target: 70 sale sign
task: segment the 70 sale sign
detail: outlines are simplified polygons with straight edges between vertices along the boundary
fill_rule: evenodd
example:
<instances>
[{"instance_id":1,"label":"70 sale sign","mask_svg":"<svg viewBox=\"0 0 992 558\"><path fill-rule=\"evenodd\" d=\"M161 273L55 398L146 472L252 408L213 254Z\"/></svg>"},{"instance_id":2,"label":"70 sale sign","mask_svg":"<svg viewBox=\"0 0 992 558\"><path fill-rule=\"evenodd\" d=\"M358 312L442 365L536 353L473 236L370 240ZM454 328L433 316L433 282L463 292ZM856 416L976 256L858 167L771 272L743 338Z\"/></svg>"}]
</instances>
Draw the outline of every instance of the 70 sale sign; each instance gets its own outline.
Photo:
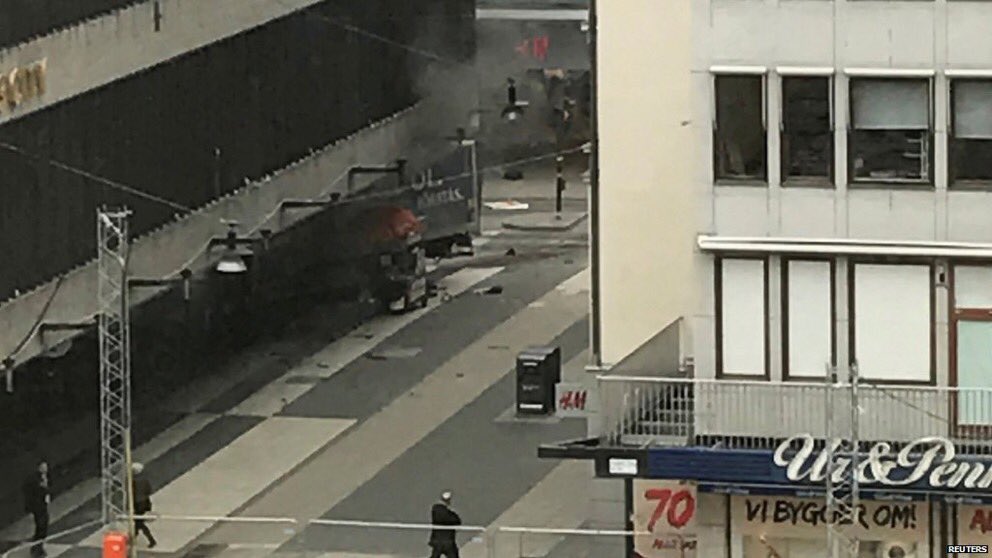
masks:
<instances>
[{"instance_id":1,"label":"70 sale sign","mask_svg":"<svg viewBox=\"0 0 992 558\"><path fill-rule=\"evenodd\" d=\"M635 537L635 556L642 558L695 558L697 541L695 531L697 503L697 493L695 485L677 481L634 479L633 484L633 518L634 530L646 534Z\"/></svg>"}]
</instances>

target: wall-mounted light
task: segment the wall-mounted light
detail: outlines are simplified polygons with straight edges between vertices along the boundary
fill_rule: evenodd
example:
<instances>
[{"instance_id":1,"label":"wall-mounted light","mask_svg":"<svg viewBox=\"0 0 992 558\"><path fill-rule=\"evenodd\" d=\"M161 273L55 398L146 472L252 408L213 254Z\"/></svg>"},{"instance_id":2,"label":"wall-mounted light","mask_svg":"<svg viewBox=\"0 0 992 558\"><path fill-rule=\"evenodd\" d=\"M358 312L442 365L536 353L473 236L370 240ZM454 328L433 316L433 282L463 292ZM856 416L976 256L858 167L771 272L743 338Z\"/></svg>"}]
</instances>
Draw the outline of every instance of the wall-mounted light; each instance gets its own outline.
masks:
<instances>
[{"instance_id":1,"label":"wall-mounted light","mask_svg":"<svg viewBox=\"0 0 992 558\"><path fill-rule=\"evenodd\" d=\"M251 238L239 237L237 233L238 222L233 221L223 221L228 227L228 231L225 237L211 239L210 248L217 246L224 246L224 252L215 267L216 272L223 274L244 274L248 269L245 259L253 254L250 249L243 249L242 246L249 246L255 241Z\"/></svg>"}]
</instances>

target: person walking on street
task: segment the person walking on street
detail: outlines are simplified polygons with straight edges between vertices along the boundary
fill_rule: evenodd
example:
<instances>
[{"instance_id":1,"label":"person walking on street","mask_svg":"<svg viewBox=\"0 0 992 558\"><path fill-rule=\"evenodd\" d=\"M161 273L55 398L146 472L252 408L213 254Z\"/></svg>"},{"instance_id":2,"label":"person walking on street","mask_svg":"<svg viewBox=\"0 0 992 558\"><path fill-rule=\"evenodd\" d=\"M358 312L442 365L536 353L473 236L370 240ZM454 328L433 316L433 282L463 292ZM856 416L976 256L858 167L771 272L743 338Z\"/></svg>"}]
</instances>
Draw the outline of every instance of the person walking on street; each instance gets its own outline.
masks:
<instances>
[{"instance_id":1,"label":"person walking on street","mask_svg":"<svg viewBox=\"0 0 992 558\"><path fill-rule=\"evenodd\" d=\"M429 544L432 549L431 558L439 558L443 556L447 558L459 558L459 552L454 529L440 529L436 526L460 526L462 522L460 516L451 509L452 494L449 490L442 493L440 501L431 507L431 522L434 527L431 532Z\"/></svg>"},{"instance_id":2,"label":"person walking on street","mask_svg":"<svg viewBox=\"0 0 992 558\"><path fill-rule=\"evenodd\" d=\"M28 476L24 483L23 488L26 512L33 516L34 524L34 533L31 540L36 543L31 548L31 556L45 556L43 540L48 537L49 517L48 506L50 502L50 494L47 462L41 461L34 472Z\"/></svg>"},{"instance_id":3,"label":"person walking on street","mask_svg":"<svg viewBox=\"0 0 992 558\"><path fill-rule=\"evenodd\" d=\"M143 473L145 467L140 463L134 463L132 466L132 488L134 511L135 516L144 516L152 511L151 495L152 491L151 483ZM147 519L135 519L134 523L136 534L143 534L148 541L149 548L154 548L157 544L156 540L147 524Z\"/></svg>"}]
</instances>

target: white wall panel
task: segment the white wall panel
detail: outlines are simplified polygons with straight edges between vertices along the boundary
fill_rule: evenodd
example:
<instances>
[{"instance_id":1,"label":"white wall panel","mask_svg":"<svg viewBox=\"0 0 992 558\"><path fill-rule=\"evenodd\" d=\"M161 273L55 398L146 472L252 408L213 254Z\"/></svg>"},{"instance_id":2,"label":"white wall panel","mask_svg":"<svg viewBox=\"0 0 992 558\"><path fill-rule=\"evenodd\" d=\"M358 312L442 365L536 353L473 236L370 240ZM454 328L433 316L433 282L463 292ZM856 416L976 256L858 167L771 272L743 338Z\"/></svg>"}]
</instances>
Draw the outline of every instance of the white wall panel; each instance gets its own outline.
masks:
<instances>
[{"instance_id":1,"label":"white wall panel","mask_svg":"<svg viewBox=\"0 0 992 558\"><path fill-rule=\"evenodd\" d=\"M723 259L722 263L721 292L722 365L724 374L736 374L759 375L765 373L765 353L766 319L765 296L765 264L764 260L746 259Z\"/></svg>"},{"instance_id":2,"label":"white wall panel","mask_svg":"<svg viewBox=\"0 0 992 558\"><path fill-rule=\"evenodd\" d=\"M854 286L855 356L861 375L867 379L890 381L929 381L931 377L931 319L930 292L931 286L930 267L922 265L890 265L856 264Z\"/></svg>"},{"instance_id":3,"label":"white wall panel","mask_svg":"<svg viewBox=\"0 0 992 558\"><path fill-rule=\"evenodd\" d=\"M992 309L992 267L982 266L954 266L954 300L956 308L987 308Z\"/></svg>"},{"instance_id":4,"label":"white wall panel","mask_svg":"<svg viewBox=\"0 0 992 558\"><path fill-rule=\"evenodd\" d=\"M787 273L788 351L788 372L791 377L813 377L822 378L825 374L825 366L831 359L832 298L831 287L831 267L828 261L789 261Z\"/></svg>"}]
</instances>

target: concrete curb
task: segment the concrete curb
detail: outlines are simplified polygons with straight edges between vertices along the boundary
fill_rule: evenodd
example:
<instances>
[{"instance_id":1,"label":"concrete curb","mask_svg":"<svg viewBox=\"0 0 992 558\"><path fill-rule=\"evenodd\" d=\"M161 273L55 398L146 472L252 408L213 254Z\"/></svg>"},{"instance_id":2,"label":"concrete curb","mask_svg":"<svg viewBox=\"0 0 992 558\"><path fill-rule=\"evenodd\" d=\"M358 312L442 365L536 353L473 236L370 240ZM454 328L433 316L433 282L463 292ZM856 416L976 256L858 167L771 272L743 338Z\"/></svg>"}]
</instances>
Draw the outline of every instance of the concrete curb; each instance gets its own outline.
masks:
<instances>
[{"instance_id":1,"label":"concrete curb","mask_svg":"<svg viewBox=\"0 0 992 558\"><path fill-rule=\"evenodd\" d=\"M555 231L562 232L570 230L586 219L587 213L564 212L557 216L553 213L541 213L516 216L505 219L502 223L503 228L512 230L525 231Z\"/></svg>"}]
</instances>

